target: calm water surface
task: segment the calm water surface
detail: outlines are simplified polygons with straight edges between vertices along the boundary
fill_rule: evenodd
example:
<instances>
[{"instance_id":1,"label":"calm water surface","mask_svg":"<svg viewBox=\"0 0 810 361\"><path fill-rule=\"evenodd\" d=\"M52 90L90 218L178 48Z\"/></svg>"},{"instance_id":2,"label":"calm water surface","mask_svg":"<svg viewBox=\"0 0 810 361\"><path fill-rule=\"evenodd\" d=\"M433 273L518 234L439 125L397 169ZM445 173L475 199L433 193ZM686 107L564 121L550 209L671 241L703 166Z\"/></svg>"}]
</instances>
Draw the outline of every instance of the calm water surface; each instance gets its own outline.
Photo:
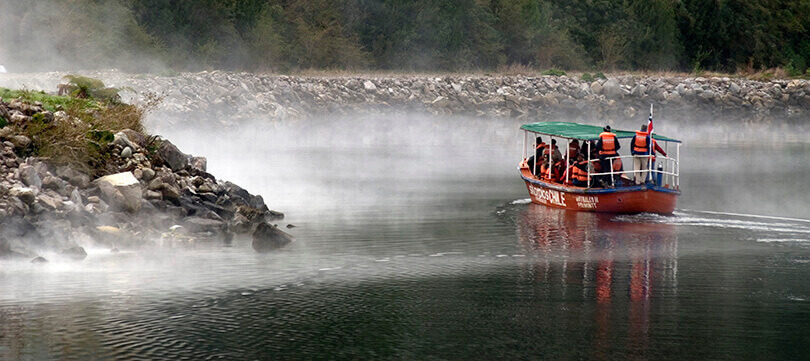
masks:
<instances>
[{"instance_id":1,"label":"calm water surface","mask_svg":"<svg viewBox=\"0 0 810 361\"><path fill-rule=\"evenodd\" d=\"M115 254L90 247L88 259L78 263L55 261L42 266L21 262L0 261L0 359L54 360L75 359L606 359L804 359L810 354L810 223L808 186L810 146L796 145L751 149L730 144L684 146L683 191L676 214L616 216L566 212L529 204L526 191L515 170L521 139L512 123L473 122L465 133L453 132L451 125L429 121L391 129L373 124L359 131L336 125L319 134L304 126L287 129L256 129L245 133L170 135L184 150L208 156L210 172L264 195L268 204L288 214L278 225L292 223L297 242L275 254L257 255L244 238L230 245L203 244Z\"/></svg>"}]
</instances>

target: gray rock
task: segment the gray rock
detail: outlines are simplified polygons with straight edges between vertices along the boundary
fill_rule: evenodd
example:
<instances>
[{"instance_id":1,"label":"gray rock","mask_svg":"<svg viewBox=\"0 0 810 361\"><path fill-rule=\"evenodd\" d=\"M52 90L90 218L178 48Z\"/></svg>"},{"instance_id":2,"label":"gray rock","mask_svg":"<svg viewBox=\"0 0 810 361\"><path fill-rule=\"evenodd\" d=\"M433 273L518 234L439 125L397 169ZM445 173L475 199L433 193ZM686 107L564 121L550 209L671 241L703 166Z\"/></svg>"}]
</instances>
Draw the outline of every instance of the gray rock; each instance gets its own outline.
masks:
<instances>
[{"instance_id":1,"label":"gray rock","mask_svg":"<svg viewBox=\"0 0 810 361\"><path fill-rule=\"evenodd\" d=\"M174 171L179 171L185 169L188 165L188 160L189 156L181 151L173 144L167 140L162 140L160 147L158 149L158 154L170 168Z\"/></svg>"},{"instance_id":2,"label":"gray rock","mask_svg":"<svg viewBox=\"0 0 810 361\"><path fill-rule=\"evenodd\" d=\"M131 172L122 172L97 179L94 183L99 187L105 201L112 207L129 212L137 212L140 208L143 196L140 184Z\"/></svg>"},{"instance_id":3,"label":"gray rock","mask_svg":"<svg viewBox=\"0 0 810 361\"><path fill-rule=\"evenodd\" d=\"M734 94L739 94L741 90L741 87L735 83L733 82L731 82L729 86L729 91L730 91Z\"/></svg>"},{"instance_id":4,"label":"gray rock","mask_svg":"<svg viewBox=\"0 0 810 361\"><path fill-rule=\"evenodd\" d=\"M265 222L261 222L257 227L253 234L253 238L252 247L256 252L261 253L272 251L285 246L295 240L294 237L280 230L275 226Z\"/></svg>"},{"instance_id":5,"label":"gray rock","mask_svg":"<svg viewBox=\"0 0 810 361\"><path fill-rule=\"evenodd\" d=\"M217 220L209 219L198 217L188 217L182 220L182 225L190 231L195 233L206 232L214 232L214 233L223 231L225 227L225 223L221 221Z\"/></svg>"},{"instance_id":6,"label":"gray rock","mask_svg":"<svg viewBox=\"0 0 810 361\"><path fill-rule=\"evenodd\" d=\"M126 133L122 132L119 132L114 134L114 138L113 143L114 144L118 145L124 148L128 147L132 149L136 148L135 144L130 140Z\"/></svg>"},{"instance_id":7,"label":"gray rock","mask_svg":"<svg viewBox=\"0 0 810 361\"><path fill-rule=\"evenodd\" d=\"M35 195L34 191L30 188L22 187L12 187L8 192L9 196L17 198L26 204L33 204L35 200Z\"/></svg>"},{"instance_id":8,"label":"gray rock","mask_svg":"<svg viewBox=\"0 0 810 361\"><path fill-rule=\"evenodd\" d=\"M37 197L38 202L42 205L47 209L52 210L56 210L61 208L63 203L61 200L46 194L39 194Z\"/></svg>"},{"instance_id":9,"label":"gray rock","mask_svg":"<svg viewBox=\"0 0 810 361\"><path fill-rule=\"evenodd\" d=\"M15 135L10 138L11 143L18 149L24 149L28 147L31 143L31 139L23 135Z\"/></svg>"},{"instance_id":10,"label":"gray rock","mask_svg":"<svg viewBox=\"0 0 810 361\"><path fill-rule=\"evenodd\" d=\"M145 181L149 181L153 179L155 175L155 171L150 168L143 168L142 171L142 179Z\"/></svg>"},{"instance_id":11,"label":"gray rock","mask_svg":"<svg viewBox=\"0 0 810 361\"><path fill-rule=\"evenodd\" d=\"M601 86L603 87L602 91L606 97L613 99L619 98L623 95L623 91L620 84L614 79L609 79Z\"/></svg>"},{"instance_id":12,"label":"gray rock","mask_svg":"<svg viewBox=\"0 0 810 361\"><path fill-rule=\"evenodd\" d=\"M207 171L207 160L205 157L197 156L193 156L195 157L191 157L191 167L200 170L204 172Z\"/></svg>"},{"instance_id":13,"label":"gray rock","mask_svg":"<svg viewBox=\"0 0 810 361\"><path fill-rule=\"evenodd\" d=\"M595 81L590 84L590 89L593 94L601 94L603 87L598 81Z\"/></svg>"},{"instance_id":14,"label":"gray rock","mask_svg":"<svg viewBox=\"0 0 810 361\"><path fill-rule=\"evenodd\" d=\"M87 254L83 247L77 246L71 246L73 247L68 247L61 250L58 253L59 256L75 261L80 261L86 258Z\"/></svg>"},{"instance_id":15,"label":"gray rock","mask_svg":"<svg viewBox=\"0 0 810 361\"><path fill-rule=\"evenodd\" d=\"M371 92L375 92L377 89L376 85L371 81L370 80L366 80L363 84L365 91L371 93Z\"/></svg>"},{"instance_id":16,"label":"gray rock","mask_svg":"<svg viewBox=\"0 0 810 361\"><path fill-rule=\"evenodd\" d=\"M34 187L38 189L42 189L42 181L38 173L34 167L27 164L21 164L18 169L20 178L25 185L30 187Z\"/></svg>"},{"instance_id":17,"label":"gray rock","mask_svg":"<svg viewBox=\"0 0 810 361\"><path fill-rule=\"evenodd\" d=\"M121 153L121 157L125 159L129 158L132 156L133 152L131 147L128 146L124 148Z\"/></svg>"}]
</instances>

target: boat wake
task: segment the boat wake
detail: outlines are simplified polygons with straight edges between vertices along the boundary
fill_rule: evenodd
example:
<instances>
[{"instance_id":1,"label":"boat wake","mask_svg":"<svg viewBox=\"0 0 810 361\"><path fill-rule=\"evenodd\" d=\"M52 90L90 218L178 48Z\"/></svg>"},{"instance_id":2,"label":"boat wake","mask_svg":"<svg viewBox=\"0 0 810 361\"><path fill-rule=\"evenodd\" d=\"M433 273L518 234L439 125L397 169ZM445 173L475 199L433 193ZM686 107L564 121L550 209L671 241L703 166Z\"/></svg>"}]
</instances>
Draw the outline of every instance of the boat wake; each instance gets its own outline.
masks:
<instances>
[{"instance_id":1,"label":"boat wake","mask_svg":"<svg viewBox=\"0 0 810 361\"><path fill-rule=\"evenodd\" d=\"M636 223L650 223L669 224L679 226L718 228L751 232L749 239L765 243L810 243L810 220L797 218L782 217L748 214L680 209L668 216L646 213L634 215L625 215L613 217L613 221Z\"/></svg>"}]
</instances>

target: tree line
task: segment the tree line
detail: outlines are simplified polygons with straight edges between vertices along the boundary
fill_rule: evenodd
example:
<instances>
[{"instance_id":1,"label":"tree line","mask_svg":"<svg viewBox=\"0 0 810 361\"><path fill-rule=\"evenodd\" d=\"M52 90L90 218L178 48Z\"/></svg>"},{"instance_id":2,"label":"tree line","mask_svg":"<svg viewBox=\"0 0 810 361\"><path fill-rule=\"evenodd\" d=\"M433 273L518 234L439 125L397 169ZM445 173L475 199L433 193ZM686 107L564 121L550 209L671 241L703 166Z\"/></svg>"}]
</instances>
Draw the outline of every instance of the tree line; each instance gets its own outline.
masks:
<instances>
[{"instance_id":1,"label":"tree line","mask_svg":"<svg viewBox=\"0 0 810 361\"><path fill-rule=\"evenodd\" d=\"M515 64L540 69L597 70L753 71L780 66L793 76L805 74L810 63L810 0L358 0L39 0L20 2L5 0L0 5L0 52L14 48L13 56L23 67L54 66L42 54L53 55L63 60L59 67L114 66L139 71L158 63L175 70L222 69L283 72L310 69L333 69L431 71L461 71L496 70Z\"/></svg>"}]
</instances>

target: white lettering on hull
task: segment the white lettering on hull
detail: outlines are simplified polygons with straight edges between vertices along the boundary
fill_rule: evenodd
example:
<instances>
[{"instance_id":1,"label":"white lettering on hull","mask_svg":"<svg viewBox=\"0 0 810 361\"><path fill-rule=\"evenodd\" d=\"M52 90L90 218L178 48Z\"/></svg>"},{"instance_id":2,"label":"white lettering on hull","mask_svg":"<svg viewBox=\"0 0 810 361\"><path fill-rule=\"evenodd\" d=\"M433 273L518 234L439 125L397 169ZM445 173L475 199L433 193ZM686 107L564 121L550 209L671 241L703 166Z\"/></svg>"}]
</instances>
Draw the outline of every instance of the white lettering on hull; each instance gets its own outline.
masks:
<instances>
[{"instance_id":1,"label":"white lettering on hull","mask_svg":"<svg viewBox=\"0 0 810 361\"><path fill-rule=\"evenodd\" d=\"M596 209L597 207L598 201L598 197L592 196L576 196L575 199L577 203L577 204L580 208L591 209Z\"/></svg>"},{"instance_id":2,"label":"white lettering on hull","mask_svg":"<svg viewBox=\"0 0 810 361\"><path fill-rule=\"evenodd\" d=\"M543 204L550 204L559 206L566 207L565 194L555 190L540 188L541 187L531 186L530 189L531 195L538 201Z\"/></svg>"}]
</instances>

